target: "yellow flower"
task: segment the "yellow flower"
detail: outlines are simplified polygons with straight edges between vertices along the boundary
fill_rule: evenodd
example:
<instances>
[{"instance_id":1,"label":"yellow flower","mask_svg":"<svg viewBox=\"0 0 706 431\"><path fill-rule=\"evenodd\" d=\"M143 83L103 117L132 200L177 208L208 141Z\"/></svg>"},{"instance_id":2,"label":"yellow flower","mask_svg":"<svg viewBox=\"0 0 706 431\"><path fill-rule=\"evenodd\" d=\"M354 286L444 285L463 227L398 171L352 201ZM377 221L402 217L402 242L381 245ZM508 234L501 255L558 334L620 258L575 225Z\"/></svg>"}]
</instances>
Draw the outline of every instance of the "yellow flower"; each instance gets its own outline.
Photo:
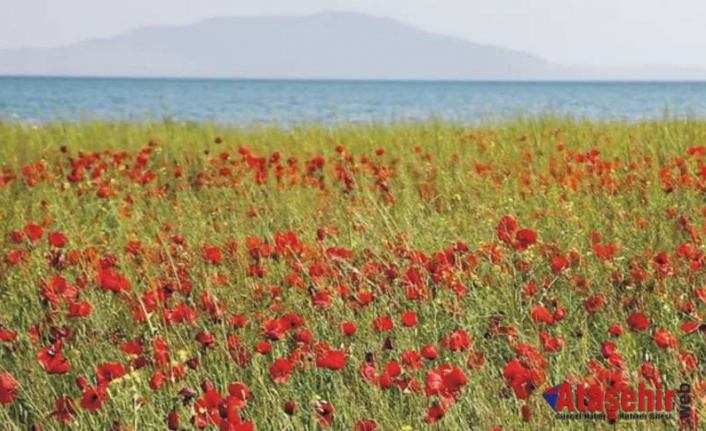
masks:
<instances>
[{"instance_id":1,"label":"yellow flower","mask_svg":"<svg viewBox=\"0 0 706 431\"><path fill-rule=\"evenodd\" d=\"M178 351L177 354L181 361L183 362L190 358L190 352L184 349L182 349Z\"/></svg>"}]
</instances>

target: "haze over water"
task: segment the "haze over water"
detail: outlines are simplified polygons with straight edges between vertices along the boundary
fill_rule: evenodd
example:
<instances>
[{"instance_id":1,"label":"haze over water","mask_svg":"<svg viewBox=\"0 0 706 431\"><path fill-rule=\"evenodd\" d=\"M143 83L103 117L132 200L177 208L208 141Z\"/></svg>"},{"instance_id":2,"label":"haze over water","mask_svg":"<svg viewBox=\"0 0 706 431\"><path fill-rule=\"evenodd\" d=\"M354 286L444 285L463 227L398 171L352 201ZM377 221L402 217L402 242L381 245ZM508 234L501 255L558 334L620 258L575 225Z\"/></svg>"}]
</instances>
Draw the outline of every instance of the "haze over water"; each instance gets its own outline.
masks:
<instances>
[{"instance_id":1,"label":"haze over water","mask_svg":"<svg viewBox=\"0 0 706 431\"><path fill-rule=\"evenodd\" d=\"M666 113L679 117L706 117L706 83L552 82L433 82L309 81L206 80L154 79L33 78L0 77L0 120L35 124L61 120L74 121L92 119L139 121L156 120L167 117L175 121L210 121L234 125L318 123L324 124L411 121L421 121L433 118L470 123L499 120L520 115L564 114L597 120L617 119L630 121L664 117Z\"/></svg>"}]
</instances>

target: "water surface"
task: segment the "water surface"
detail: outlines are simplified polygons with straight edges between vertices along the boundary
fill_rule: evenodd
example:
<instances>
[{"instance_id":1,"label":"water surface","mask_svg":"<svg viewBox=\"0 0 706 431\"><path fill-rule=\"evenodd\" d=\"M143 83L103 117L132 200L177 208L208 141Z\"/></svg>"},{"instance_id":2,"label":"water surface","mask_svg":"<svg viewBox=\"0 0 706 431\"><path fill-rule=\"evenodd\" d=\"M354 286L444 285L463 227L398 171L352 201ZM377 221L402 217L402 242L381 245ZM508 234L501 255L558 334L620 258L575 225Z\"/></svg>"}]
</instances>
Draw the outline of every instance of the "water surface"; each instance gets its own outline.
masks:
<instances>
[{"instance_id":1,"label":"water surface","mask_svg":"<svg viewBox=\"0 0 706 431\"><path fill-rule=\"evenodd\" d=\"M706 117L706 83L555 82L547 83L512 82L401 82L379 81L310 81L82 78L48 78L0 77L0 120L32 123L64 120L101 119L138 121L153 120L168 117L176 121L213 121L226 124L249 125L256 123L288 125L311 122L327 124L408 121L423 121L432 117L461 122L474 122L505 119L520 114L530 116L548 114L568 115L598 120L617 119L630 121L648 118L663 118L667 111L673 116Z\"/></svg>"}]
</instances>

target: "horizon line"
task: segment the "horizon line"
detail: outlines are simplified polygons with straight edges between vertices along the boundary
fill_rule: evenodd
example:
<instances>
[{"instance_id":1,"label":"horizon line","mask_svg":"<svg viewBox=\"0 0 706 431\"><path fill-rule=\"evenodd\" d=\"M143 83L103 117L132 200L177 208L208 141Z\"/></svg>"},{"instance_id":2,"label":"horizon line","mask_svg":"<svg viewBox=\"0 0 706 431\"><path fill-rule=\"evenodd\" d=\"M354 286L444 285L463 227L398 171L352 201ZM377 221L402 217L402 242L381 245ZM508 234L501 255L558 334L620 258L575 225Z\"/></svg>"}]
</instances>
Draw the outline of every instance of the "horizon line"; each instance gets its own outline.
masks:
<instances>
[{"instance_id":1,"label":"horizon line","mask_svg":"<svg viewBox=\"0 0 706 431\"><path fill-rule=\"evenodd\" d=\"M54 75L32 74L28 75L0 74L0 79L26 79L79 80L83 79L96 80L174 81L231 81L254 82L293 82L312 83L316 82L339 83L427 83L450 84L476 83L497 84L564 84L671 84L706 84L706 78L694 79L654 79L626 78L604 79L600 78L592 79L545 79L541 78L533 79L439 79L391 78L319 78L309 77L305 78L279 77L268 78L262 77L208 77L186 76L132 76L110 75Z\"/></svg>"}]
</instances>

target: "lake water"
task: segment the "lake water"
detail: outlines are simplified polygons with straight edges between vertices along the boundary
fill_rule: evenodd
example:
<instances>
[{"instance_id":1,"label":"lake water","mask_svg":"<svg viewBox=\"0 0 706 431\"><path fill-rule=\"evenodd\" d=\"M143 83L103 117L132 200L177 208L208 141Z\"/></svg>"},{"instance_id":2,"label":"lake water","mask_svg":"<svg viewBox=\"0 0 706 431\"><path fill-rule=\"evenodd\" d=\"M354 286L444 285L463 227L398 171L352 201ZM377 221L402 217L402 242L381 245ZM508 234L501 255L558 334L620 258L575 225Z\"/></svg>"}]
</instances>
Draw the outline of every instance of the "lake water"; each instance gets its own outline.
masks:
<instances>
[{"instance_id":1,"label":"lake water","mask_svg":"<svg viewBox=\"0 0 706 431\"><path fill-rule=\"evenodd\" d=\"M647 118L663 118L667 112L672 116L706 117L706 83L625 83L555 82L551 83L457 82L303 81L62 78L22 78L0 77L0 120L34 123L62 120L100 119L141 121L166 117L176 121L196 121L207 120L227 124L248 125L258 123L289 125L308 122L328 124L409 121L421 121L432 117L463 122L495 121L519 115L566 114L594 119L637 120Z\"/></svg>"}]
</instances>

